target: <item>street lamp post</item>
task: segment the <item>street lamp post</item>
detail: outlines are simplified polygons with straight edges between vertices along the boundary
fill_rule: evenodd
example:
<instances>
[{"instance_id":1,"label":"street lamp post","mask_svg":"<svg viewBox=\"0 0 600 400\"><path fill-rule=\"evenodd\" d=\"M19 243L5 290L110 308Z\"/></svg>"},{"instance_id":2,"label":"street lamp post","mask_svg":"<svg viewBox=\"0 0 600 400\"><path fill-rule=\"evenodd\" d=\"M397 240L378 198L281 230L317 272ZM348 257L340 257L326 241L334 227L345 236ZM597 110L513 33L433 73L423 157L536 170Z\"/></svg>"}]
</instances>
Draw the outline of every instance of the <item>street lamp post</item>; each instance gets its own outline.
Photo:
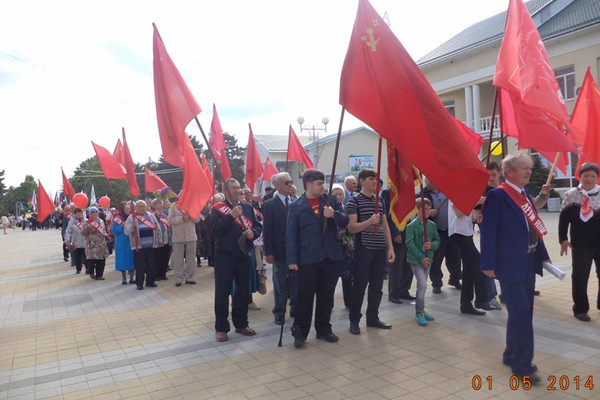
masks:
<instances>
[{"instance_id":1,"label":"street lamp post","mask_svg":"<svg viewBox=\"0 0 600 400\"><path fill-rule=\"evenodd\" d=\"M315 143L315 156L314 163L316 168L318 167L319 155L318 151L319 137L319 131L327 132L327 125L329 122L329 118L323 117L321 121L323 125L322 127L313 125L311 126L303 127L305 120L303 116L298 116L297 121L300 127L300 132L307 131L309 132L309 137L311 142Z\"/></svg>"}]
</instances>

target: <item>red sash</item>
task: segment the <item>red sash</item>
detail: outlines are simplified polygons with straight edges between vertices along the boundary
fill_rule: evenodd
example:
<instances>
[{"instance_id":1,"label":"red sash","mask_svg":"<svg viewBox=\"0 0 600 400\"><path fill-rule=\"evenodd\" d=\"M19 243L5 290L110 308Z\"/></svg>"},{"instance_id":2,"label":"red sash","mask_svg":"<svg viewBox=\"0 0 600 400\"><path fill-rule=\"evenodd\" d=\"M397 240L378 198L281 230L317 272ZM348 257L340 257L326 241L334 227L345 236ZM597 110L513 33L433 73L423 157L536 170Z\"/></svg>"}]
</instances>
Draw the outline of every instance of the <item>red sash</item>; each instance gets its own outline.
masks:
<instances>
[{"instance_id":1,"label":"red sash","mask_svg":"<svg viewBox=\"0 0 600 400\"><path fill-rule=\"evenodd\" d=\"M75 225L80 231L83 227L83 221L78 221L80 222L75 222L74 226Z\"/></svg>"},{"instance_id":2,"label":"red sash","mask_svg":"<svg viewBox=\"0 0 600 400\"><path fill-rule=\"evenodd\" d=\"M167 228L170 228L171 226L168 221L168 218L166 216L162 215L160 215L159 218L160 222L167 226Z\"/></svg>"},{"instance_id":3,"label":"red sash","mask_svg":"<svg viewBox=\"0 0 600 400\"><path fill-rule=\"evenodd\" d=\"M523 212L526 219L534 229L539 238L543 240L543 235L546 235L548 231L543 222L540 218L535 208L531 204L524 194L519 192L509 185L504 182L497 187L505 191L508 195L519 207Z\"/></svg>"},{"instance_id":4,"label":"red sash","mask_svg":"<svg viewBox=\"0 0 600 400\"><path fill-rule=\"evenodd\" d=\"M254 211L257 217L260 221L263 221L263 216L261 212L258 208L253 206Z\"/></svg>"},{"instance_id":5,"label":"red sash","mask_svg":"<svg viewBox=\"0 0 600 400\"><path fill-rule=\"evenodd\" d=\"M118 214L116 214L113 218L113 223L115 223L117 225L122 226L124 222L124 221L120 215Z\"/></svg>"},{"instance_id":6,"label":"red sash","mask_svg":"<svg viewBox=\"0 0 600 400\"><path fill-rule=\"evenodd\" d=\"M90 218L85 222L90 225L98 232L103 235L107 234L102 225L98 224L100 223L96 221Z\"/></svg>"},{"instance_id":7,"label":"red sash","mask_svg":"<svg viewBox=\"0 0 600 400\"><path fill-rule=\"evenodd\" d=\"M64 216L70 220L74 218L73 217L70 213L65 213Z\"/></svg>"},{"instance_id":8,"label":"red sash","mask_svg":"<svg viewBox=\"0 0 600 400\"><path fill-rule=\"evenodd\" d=\"M135 218L142 223L153 230L157 230L157 228L152 222L152 221L142 215L138 214L136 214Z\"/></svg>"},{"instance_id":9,"label":"red sash","mask_svg":"<svg viewBox=\"0 0 600 400\"><path fill-rule=\"evenodd\" d=\"M234 223L239 226L244 230L252 228L253 224L249 218L242 214L239 218L234 219ZM219 202L212 207L223 215L228 215L232 212L232 208L228 204L224 202Z\"/></svg>"}]
</instances>

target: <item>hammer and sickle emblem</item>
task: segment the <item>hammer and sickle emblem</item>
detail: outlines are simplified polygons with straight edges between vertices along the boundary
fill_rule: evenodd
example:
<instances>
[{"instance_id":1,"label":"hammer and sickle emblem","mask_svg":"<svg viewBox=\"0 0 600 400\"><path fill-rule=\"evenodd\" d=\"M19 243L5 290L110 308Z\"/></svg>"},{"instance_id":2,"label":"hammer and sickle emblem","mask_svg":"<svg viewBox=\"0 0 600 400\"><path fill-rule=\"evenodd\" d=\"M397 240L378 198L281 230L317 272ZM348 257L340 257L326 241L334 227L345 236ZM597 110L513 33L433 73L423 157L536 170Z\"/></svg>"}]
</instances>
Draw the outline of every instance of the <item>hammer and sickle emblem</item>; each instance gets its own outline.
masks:
<instances>
[{"instance_id":1,"label":"hammer and sickle emblem","mask_svg":"<svg viewBox=\"0 0 600 400\"><path fill-rule=\"evenodd\" d=\"M366 34L365 36L361 36L361 40L366 41L366 45L370 47L372 52L376 52L376 47L380 40L380 38L375 39L373 35L375 31L373 28L367 28L366 32L368 36L368 41Z\"/></svg>"}]
</instances>

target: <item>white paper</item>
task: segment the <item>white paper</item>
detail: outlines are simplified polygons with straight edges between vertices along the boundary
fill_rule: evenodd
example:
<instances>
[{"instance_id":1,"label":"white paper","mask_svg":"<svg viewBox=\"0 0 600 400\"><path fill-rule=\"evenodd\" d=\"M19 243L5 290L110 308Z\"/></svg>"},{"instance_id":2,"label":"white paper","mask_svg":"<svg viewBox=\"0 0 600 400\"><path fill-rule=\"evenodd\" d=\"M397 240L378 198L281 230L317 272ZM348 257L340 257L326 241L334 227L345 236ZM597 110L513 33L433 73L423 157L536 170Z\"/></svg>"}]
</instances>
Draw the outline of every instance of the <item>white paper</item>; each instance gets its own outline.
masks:
<instances>
[{"instance_id":1,"label":"white paper","mask_svg":"<svg viewBox=\"0 0 600 400\"><path fill-rule=\"evenodd\" d=\"M548 262L543 262L543 268L550 273L562 281L566 279L566 273L557 267L552 264Z\"/></svg>"}]
</instances>

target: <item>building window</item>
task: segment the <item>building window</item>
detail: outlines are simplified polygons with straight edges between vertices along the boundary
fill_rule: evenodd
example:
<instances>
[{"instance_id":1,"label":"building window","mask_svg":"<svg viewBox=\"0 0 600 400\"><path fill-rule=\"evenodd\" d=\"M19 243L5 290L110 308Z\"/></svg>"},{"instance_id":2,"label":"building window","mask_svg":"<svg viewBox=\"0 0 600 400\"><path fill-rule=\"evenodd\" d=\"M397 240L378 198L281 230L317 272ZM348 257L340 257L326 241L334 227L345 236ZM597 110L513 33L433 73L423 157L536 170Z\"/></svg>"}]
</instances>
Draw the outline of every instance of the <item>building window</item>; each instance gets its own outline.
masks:
<instances>
[{"instance_id":1,"label":"building window","mask_svg":"<svg viewBox=\"0 0 600 400\"><path fill-rule=\"evenodd\" d=\"M570 100L574 100L576 96L575 89L575 75L573 66L569 66L555 70L555 75L562 94L565 101Z\"/></svg>"},{"instance_id":2,"label":"building window","mask_svg":"<svg viewBox=\"0 0 600 400\"><path fill-rule=\"evenodd\" d=\"M444 101L443 103L447 111L453 116L455 116L455 104L454 100L447 100L449 101Z\"/></svg>"}]
</instances>

